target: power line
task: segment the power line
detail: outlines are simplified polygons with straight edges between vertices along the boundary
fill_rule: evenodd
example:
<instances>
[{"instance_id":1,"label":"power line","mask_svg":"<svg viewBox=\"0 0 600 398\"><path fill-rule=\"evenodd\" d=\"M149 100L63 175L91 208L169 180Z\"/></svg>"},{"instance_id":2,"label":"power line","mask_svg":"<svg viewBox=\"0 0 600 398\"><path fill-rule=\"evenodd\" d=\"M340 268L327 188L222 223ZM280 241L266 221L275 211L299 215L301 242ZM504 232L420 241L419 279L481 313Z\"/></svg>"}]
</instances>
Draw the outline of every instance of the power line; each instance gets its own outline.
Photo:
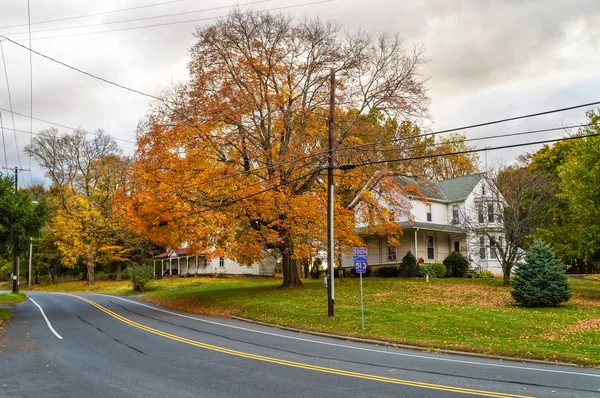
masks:
<instances>
[{"instance_id":1,"label":"power line","mask_svg":"<svg viewBox=\"0 0 600 398\"><path fill-rule=\"evenodd\" d=\"M533 142L529 142L517 144L513 144L494 147L489 147L446 153L434 154L410 157L408 158L402 158L383 160L372 161L356 164L350 164L337 166L338 169L343 170L348 170L364 166L378 164L398 162L412 160L417 160L440 157L449 156L479 152L483 152L514 148L518 147L542 144L553 143L563 141L572 140L591 137L600 136L600 133L596 134L577 135L556 139L542 140Z\"/></svg>"},{"instance_id":2,"label":"power line","mask_svg":"<svg viewBox=\"0 0 600 398\"><path fill-rule=\"evenodd\" d=\"M338 166L337 168L341 170L346 170L371 164L390 162L394 162L416 160L427 158L439 157L456 155L484 151L491 151L524 146L572 140L590 137L600 136L600 133L596 134L590 134L582 136L573 136L564 138L509 145L494 147L488 147L484 149L477 149L466 151L460 151L451 153L427 155L415 157L383 161L362 163L364 164ZM326 169L322 168L303 175L297 178L276 185L243 197L238 198L231 201L227 202L192 213L189 215L199 214L223 207L232 205L239 202L284 186Z\"/></svg>"},{"instance_id":3,"label":"power line","mask_svg":"<svg viewBox=\"0 0 600 398\"><path fill-rule=\"evenodd\" d=\"M334 148L334 151L338 151L362 148L387 143L397 142L417 138L442 134L475 128L492 125L503 123L511 121L529 118L572 110L580 108L588 107L600 104L600 101L596 101L588 103L576 105L568 107L534 113L496 120L475 124L427 133L409 137L404 137L378 141L350 146Z\"/></svg>"},{"instance_id":4,"label":"power line","mask_svg":"<svg viewBox=\"0 0 600 398\"><path fill-rule=\"evenodd\" d=\"M225 9L235 7L235 5L229 5L227 6L223 6L175 13L144 17L129 19L105 22L93 24L88 24L65 27L51 28L33 31L32 33L38 33L54 31L76 29L92 27L109 25L132 22L171 17L204 12ZM245 3L243 5L250 5L270 2L273 0L259 0ZM17 33L8 33L11 37L15 35L23 35L28 33L26 32L19 32Z\"/></svg>"},{"instance_id":5,"label":"power line","mask_svg":"<svg viewBox=\"0 0 600 398\"><path fill-rule=\"evenodd\" d=\"M60 38L82 36L105 33L134 30L141 29L158 27L197 22L222 18L226 17L222 15L218 16L180 21L168 22L164 23L129 27L105 30L101 31L89 32L50 36L33 38L33 40L39 40ZM336 0L323 0L321 1L317 1L273 8L260 10L261 12L270 11L274 11L293 8L326 3L332 2ZM15 40L19 42L24 40Z\"/></svg>"},{"instance_id":6,"label":"power line","mask_svg":"<svg viewBox=\"0 0 600 398\"><path fill-rule=\"evenodd\" d=\"M449 144L461 143L491 139L511 137L555 131L584 127L594 126L598 125L595 123L589 123L585 124L580 124L576 125L542 129L526 131L514 133L503 134L488 136L465 139L451 141L426 144L403 148L373 149L365 149L366 151L373 152L390 152L431 146L439 146Z\"/></svg>"},{"instance_id":7,"label":"power line","mask_svg":"<svg viewBox=\"0 0 600 398\"><path fill-rule=\"evenodd\" d=\"M2 114L0 111L0 128L2 136L2 140L4 155L4 160L5 160L2 166L3 167L8 167L7 155L6 148L5 138L3 121Z\"/></svg>"},{"instance_id":8,"label":"power line","mask_svg":"<svg viewBox=\"0 0 600 398\"><path fill-rule=\"evenodd\" d=\"M15 112L0 107L0 111L4 111L16 115L28 118L42 122L46 123L52 126L65 128L74 131L81 131L87 134L98 135L98 133L84 130L84 129L73 127L58 123L36 117L32 117L23 113ZM113 137L115 140L135 144L135 141L124 139ZM23 130L14 130L18 131L25 132ZM32 134L38 135L38 133L34 133Z\"/></svg>"},{"instance_id":9,"label":"power line","mask_svg":"<svg viewBox=\"0 0 600 398\"><path fill-rule=\"evenodd\" d=\"M143 92L111 81L98 76L57 60L53 58L32 49L8 38L6 36L0 35L2 37L6 40L12 43L37 55L59 64L75 71L106 83L137 94L165 102L172 102L160 98L156 96L149 94Z\"/></svg>"},{"instance_id":10,"label":"power line","mask_svg":"<svg viewBox=\"0 0 600 398\"><path fill-rule=\"evenodd\" d=\"M12 119L13 129L16 128L14 117L14 113L11 111L13 110L12 99L9 82L8 71L7 71L5 55L3 49L2 41L0 41L0 52L2 56L3 65L5 73L6 82L8 94L10 110ZM19 168L21 168L20 153L17 140L16 132L13 132L14 134L15 143L17 151L16 155L18 160Z\"/></svg>"},{"instance_id":11,"label":"power line","mask_svg":"<svg viewBox=\"0 0 600 398\"><path fill-rule=\"evenodd\" d=\"M29 54L30 80L30 116L33 117L33 81L32 58L32 54L30 51ZM29 47L32 48L31 37L31 19L30 4L30 0L27 0L28 20L28 27ZM33 120L34 119L30 118L30 145L32 144L33 134ZM28 168L31 169L31 163L32 159L29 156L29 164Z\"/></svg>"},{"instance_id":12,"label":"power line","mask_svg":"<svg viewBox=\"0 0 600 398\"><path fill-rule=\"evenodd\" d=\"M104 15L114 13L134 10L165 5L182 2L185 0L174 0L165 2L152 4L133 7L108 11L82 15L61 18L57 19L40 21L36 22L32 22L31 25L43 24L48 23L70 20L84 18L94 16ZM18 27L27 26L27 24L21 24L17 25L7 26L0 27L0 29L6 29Z\"/></svg>"}]
</instances>

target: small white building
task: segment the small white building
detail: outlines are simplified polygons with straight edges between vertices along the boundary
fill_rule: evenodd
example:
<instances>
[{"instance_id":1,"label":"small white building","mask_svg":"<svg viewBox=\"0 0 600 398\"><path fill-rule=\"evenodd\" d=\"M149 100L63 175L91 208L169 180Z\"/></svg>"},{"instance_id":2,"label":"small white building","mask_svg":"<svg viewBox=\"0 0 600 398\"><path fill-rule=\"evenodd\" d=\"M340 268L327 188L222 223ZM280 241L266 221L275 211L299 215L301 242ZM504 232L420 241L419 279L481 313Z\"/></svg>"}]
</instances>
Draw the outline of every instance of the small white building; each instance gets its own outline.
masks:
<instances>
[{"instance_id":1,"label":"small white building","mask_svg":"<svg viewBox=\"0 0 600 398\"><path fill-rule=\"evenodd\" d=\"M409 196L402 199L409 202L402 208L410 208L410 215L404 214L396 216L396 221L401 225L403 232L399 245L390 245L386 237L374 236L362 236L368 251L368 263L372 266L385 266L398 265L408 251L412 252L418 260L422 258L424 262L441 262L453 251L458 251L471 261L471 268L478 271L488 270L498 275L503 274L495 249L486 234L493 233L498 242L504 242L502 217L504 201L494 184L483 172L478 174L441 181L435 181L405 177L400 177L398 183L402 186L415 186L426 197L426 201L419 197ZM345 251L342 255L342 267L353 267L353 254ZM364 226L358 225L359 233L365 230ZM394 211L394 206L390 206L390 211Z\"/></svg>"},{"instance_id":2,"label":"small white building","mask_svg":"<svg viewBox=\"0 0 600 398\"><path fill-rule=\"evenodd\" d=\"M188 255L188 248L181 248L174 250L170 250L154 257L153 256L155 275L166 276L179 275L183 276L206 275L242 275L265 276L274 276L275 272L275 259L271 256L265 255L262 262L249 265L242 265L228 258L222 257L211 259L204 255Z\"/></svg>"}]
</instances>

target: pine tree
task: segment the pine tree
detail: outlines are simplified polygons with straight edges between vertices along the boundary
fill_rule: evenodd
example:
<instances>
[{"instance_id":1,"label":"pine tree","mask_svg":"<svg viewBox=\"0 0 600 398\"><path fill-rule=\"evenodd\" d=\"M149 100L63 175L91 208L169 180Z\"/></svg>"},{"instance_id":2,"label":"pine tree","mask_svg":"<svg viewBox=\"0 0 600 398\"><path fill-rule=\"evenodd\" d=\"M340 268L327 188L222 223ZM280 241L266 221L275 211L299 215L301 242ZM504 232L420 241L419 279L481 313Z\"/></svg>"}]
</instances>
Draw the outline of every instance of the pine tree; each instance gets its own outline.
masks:
<instances>
[{"instance_id":1,"label":"pine tree","mask_svg":"<svg viewBox=\"0 0 600 398\"><path fill-rule=\"evenodd\" d=\"M414 255L409 251L403 258L400 265L400 275L407 277L415 277L418 269L417 265L417 261Z\"/></svg>"},{"instance_id":2,"label":"pine tree","mask_svg":"<svg viewBox=\"0 0 600 398\"><path fill-rule=\"evenodd\" d=\"M516 275L517 276L513 283L514 290L511 293L514 299L521 305L531 307L536 307L555 306L570 299L571 295L569 283L564 271L564 266L562 262L556 258L551 248L537 240L529 249L526 254L524 263L517 264Z\"/></svg>"}]
</instances>

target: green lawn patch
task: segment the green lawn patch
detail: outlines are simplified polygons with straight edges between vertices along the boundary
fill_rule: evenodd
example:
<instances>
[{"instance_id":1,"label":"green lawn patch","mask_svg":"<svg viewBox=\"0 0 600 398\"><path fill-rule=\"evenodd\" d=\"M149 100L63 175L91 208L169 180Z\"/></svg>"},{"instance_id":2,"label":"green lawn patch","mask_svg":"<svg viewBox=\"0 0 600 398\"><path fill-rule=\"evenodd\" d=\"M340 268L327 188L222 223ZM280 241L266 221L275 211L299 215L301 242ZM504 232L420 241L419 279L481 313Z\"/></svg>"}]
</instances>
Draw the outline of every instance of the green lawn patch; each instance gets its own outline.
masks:
<instances>
[{"instance_id":1,"label":"green lawn patch","mask_svg":"<svg viewBox=\"0 0 600 398\"><path fill-rule=\"evenodd\" d=\"M12 311L10 309L4 308L0 308L0 321L4 321L8 320L11 316L12 315Z\"/></svg>"},{"instance_id":2,"label":"green lawn patch","mask_svg":"<svg viewBox=\"0 0 600 398\"><path fill-rule=\"evenodd\" d=\"M279 325L356 337L363 337L433 348L440 348L554 361L562 361L595 366L600 365L600 283L584 280L569 280L573 293L572 301L555 308L523 308L515 305L510 295L510 287L503 286L501 280L436 279L426 284L422 279L368 278L364 279L365 313L365 331L361 330L358 280L352 278L336 284L336 317L327 318L326 291L321 280L307 280L303 288L279 289L280 280L270 278L224 279L213 278L207 283L151 292L143 300L176 309L203 314L226 317L234 315Z\"/></svg>"},{"instance_id":3,"label":"green lawn patch","mask_svg":"<svg viewBox=\"0 0 600 398\"><path fill-rule=\"evenodd\" d=\"M25 294L19 293L8 293L6 294L0 293L0 305L15 305L26 300L27 300L27 296Z\"/></svg>"}]
</instances>

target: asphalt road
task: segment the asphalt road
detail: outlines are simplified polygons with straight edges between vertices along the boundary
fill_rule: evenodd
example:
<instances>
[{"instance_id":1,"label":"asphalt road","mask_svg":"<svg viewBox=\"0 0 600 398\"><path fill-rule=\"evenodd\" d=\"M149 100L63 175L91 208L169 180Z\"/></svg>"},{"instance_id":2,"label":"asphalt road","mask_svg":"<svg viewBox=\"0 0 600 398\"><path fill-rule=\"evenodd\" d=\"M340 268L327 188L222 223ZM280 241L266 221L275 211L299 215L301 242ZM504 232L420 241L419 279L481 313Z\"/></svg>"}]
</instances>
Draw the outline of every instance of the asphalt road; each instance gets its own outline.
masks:
<instances>
[{"instance_id":1,"label":"asphalt road","mask_svg":"<svg viewBox=\"0 0 600 398\"><path fill-rule=\"evenodd\" d=\"M482 360L459 356L439 355L358 344L283 331L236 321L204 317L171 311L120 297L85 294L31 293L31 299L14 308L12 319L0 334L0 397L279 397L456 397L461 395L501 397L526 396L581 397L600 397L600 371L579 368L524 364L516 362Z\"/></svg>"}]
</instances>

